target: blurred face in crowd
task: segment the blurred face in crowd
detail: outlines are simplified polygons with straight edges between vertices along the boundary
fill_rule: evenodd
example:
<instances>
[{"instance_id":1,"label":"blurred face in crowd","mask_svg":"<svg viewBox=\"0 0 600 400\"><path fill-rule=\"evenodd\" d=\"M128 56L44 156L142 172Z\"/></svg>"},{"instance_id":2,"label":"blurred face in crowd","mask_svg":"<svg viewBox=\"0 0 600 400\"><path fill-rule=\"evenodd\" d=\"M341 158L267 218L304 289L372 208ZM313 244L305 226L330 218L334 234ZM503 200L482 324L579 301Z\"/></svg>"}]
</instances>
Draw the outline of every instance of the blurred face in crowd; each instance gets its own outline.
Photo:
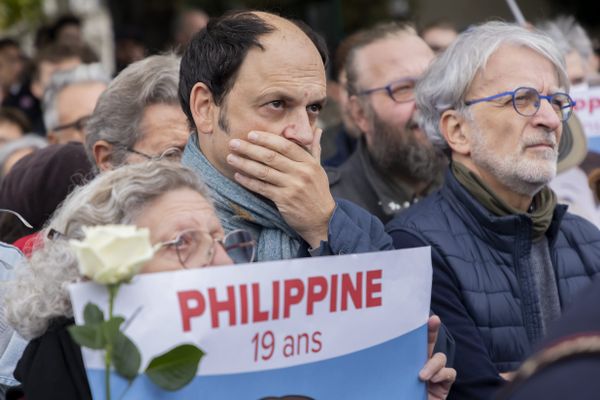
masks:
<instances>
[{"instance_id":1,"label":"blurred face in crowd","mask_svg":"<svg viewBox=\"0 0 600 400\"><path fill-rule=\"evenodd\" d=\"M56 36L56 42L68 45L82 45L82 35L81 28L78 24L72 23L71 24L67 24L61 27Z\"/></svg>"},{"instance_id":2,"label":"blurred face in crowd","mask_svg":"<svg viewBox=\"0 0 600 400\"><path fill-rule=\"evenodd\" d=\"M7 89L12 85L18 82L19 77L23 69L23 63L20 49L15 46L7 46L0 50L0 87Z\"/></svg>"},{"instance_id":3,"label":"blurred face in crowd","mask_svg":"<svg viewBox=\"0 0 600 400\"><path fill-rule=\"evenodd\" d=\"M143 114L139 128L141 135L141 139L136 142L132 149L138 153L130 153L126 163L144 162L150 158L160 158L162 154L166 158L175 161L179 161L188 139L189 133L189 129L187 119L179 105L163 104L154 104L146 107Z\"/></svg>"},{"instance_id":4,"label":"blurred face in crowd","mask_svg":"<svg viewBox=\"0 0 600 400\"><path fill-rule=\"evenodd\" d=\"M276 27L276 31L259 38L264 50L253 48L249 50L239 70L234 85L219 107L213 103L207 108L197 108L197 115L203 115L203 119L195 116L195 124L198 130L202 150L209 161L227 177L233 178L235 170L227 163L226 158L229 153L229 140L236 138L246 139L249 131L262 131L280 135L309 151L316 145L317 118L326 97L325 71L323 62L314 44L300 29L288 21L267 16L266 22ZM192 92L200 89L197 83ZM205 136L201 133L212 133Z\"/></svg>"},{"instance_id":5,"label":"blurred face in crowd","mask_svg":"<svg viewBox=\"0 0 600 400\"><path fill-rule=\"evenodd\" d=\"M587 87L587 69L588 65L582 56L575 50L573 50L565 56L567 74L572 86L572 89L576 89L578 86L584 88L583 86Z\"/></svg>"},{"instance_id":6,"label":"blurred face in crowd","mask_svg":"<svg viewBox=\"0 0 600 400\"><path fill-rule=\"evenodd\" d=\"M453 41L457 38L458 34L454 29L450 28L437 27L433 27L423 32L422 37L424 41L428 44L435 54L439 54L451 45Z\"/></svg>"},{"instance_id":7,"label":"blurred face in crowd","mask_svg":"<svg viewBox=\"0 0 600 400\"><path fill-rule=\"evenodd\" d=\"M177 41L182 47L188 44L194 34L198 32L206 26L208 22L209 18L207 14L201 11L197 10L189 10L184 13L181 19L181 25L177 34Z\"/></svg>"},{"instance_id":8,"label":"blurred face in crowd","mask_svg":"<svg viewBox=\"0 0 600 400\"><path fill-rule=\"evenodd\" d=\"M12 122L8 120L0 121L0 148L7 143L23 136L24 133L19 125Z\"/></svg>"},{"instance_id":9,"label":"blurred face in crowd","mask_svg":"<svg viewBox=\"0 0 600 400\"><path fill-rule=\"evenodd\" d=\"M201 194L188 188L182 188L165 193L144 207L133 222L139 227L144 227L150 230L152 245L172 241L183 233L194 232L194 239L204 244L203 248L211 247L213 252L194 251L190 243L184 245L178 249L174 246L166 246L157 251L153 259L144 265L142 272L156 272L182 269L180 258L185 255L185 268L234 264L220 244L215 241L223 238L224 232L212 206ZM208 246L204 246L208 243L212 243Z\"/></svg>"},{"instance_id":10,"label":"blurred face in crowd","mask_svg":"<svg viewBox=\"0 0 600 400\"><path fill-rule=\"evenodd\" d=\"M356 53L355 66L358 77L357 85L359 92L383 87L392 84L391 89L398 100L394 100L386 89L374 91L367 95L353 95L351 99L354 119L365 135L368 150L374 162L383 170L392 174L397 174L416 181L430 178L437 165L435 151L424 132L420 130L417 121L417 113L414 97L414 83L424 72L434 57L433 53L423 40L414 34L401 32L381 39L359 49Z\"/></svg>"},{"instance_id":11,"label":"blurred face in crowd","mask_svg":"<svg viewBox=\"0 0 600 400\"><path fill-rule=\"evenodd\" d=\"M58 116L58 126L51 129L48 133L48 139L50 143L67 143L71 141L84 142L84 125L85 121L92 113L101 94L107 87L106 83L96 82L86 82L69 85L59 92L56 98L56 108Z\"/></svg>"},{"instance_id":12,"label":"blurred face in crowd","mask_svg":"<svg viewBox=\"0 0 600 400\"><path fill-rule=\"evenodd\" d=\"M461 129L465 140L458 154L454 153L453 158L457 158L475 172L497 193L510 192L531 196L555 176L559 143L562 130L562 121L547 100L541 100L539 111L532 116L524 116L516 113L510 95L493 101L483 102L471 105L468 109L472 118L467 118ZM477 74L465 96L466 100L477 99L516 89L520 87L532 87L544 96L563 91L559 86L558 74L553 64L540 54L524 47L506 45L501 47L490 57L486 67Z\"/></svg>"},{"instance_id":13,"label":"blurred face in crowd","mask_svg":"<svg viewBox=\"0 0 600 400\"><path fill-rule=\"evenodd\" d=\"M41 99L45 90L49 83L52 76L55 72L73 69L82 63L81 59L77 57L71 57L58 62L42 61L39 66L38 77L32 82L31 87L32 94L39 99Z\"/></svg>"}]
</instances>

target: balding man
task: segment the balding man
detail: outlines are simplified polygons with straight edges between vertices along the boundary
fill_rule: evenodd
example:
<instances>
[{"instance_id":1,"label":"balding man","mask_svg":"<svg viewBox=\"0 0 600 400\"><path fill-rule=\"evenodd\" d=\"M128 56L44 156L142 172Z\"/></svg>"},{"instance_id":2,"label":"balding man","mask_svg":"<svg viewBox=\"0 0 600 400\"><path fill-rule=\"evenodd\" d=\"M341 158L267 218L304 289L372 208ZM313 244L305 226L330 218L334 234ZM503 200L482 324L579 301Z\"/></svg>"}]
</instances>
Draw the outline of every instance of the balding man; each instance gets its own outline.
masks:
<instances>
[{"instance_id":1,"label":"balding man","mask_svg":"<svg viewBox=\"0 0 600 400\"><path fill-rule=\"evenodd\" d=\"M334 200L329 191L327 177L319 162L321 132L316 126L318 114L325 99L325 50L321 40L307 27L268 13L237 12L210 21L205 29L191 41L183 56L181 64L180 101L194 130L184 152L182 161L201 176L211 191L217 212L226 231L242 228L252 231L257 241L257 258L262 261L314 255L338 254L371 251L388 248L387 238L380 231L381 223L365 211L349 202ZM454 377L454 371L444 367L446 358L439 354L430 359L419 377L429 382L430 398L444 398Z\"/></svg>"},{"instance_id":2,"label":"balding man","mask_svg":"<svg viewBox=\"0 0 600 400\"><path fill-rule=\"evenodd\" d=\"M327 177L319 162L321 130L317 128L317 118L325 100L325 46L307 28L271 14L246 12L231 14L213 21L191 42L182 58L180 89L180 99L194 131L184 153L183 163L197 170L215 194L217 210L226 230L242 228L251 230L258 239L257 259L264 260L291 258L307 255L310 247L312 255L339 254L388 248L387 239L369 214L347 202L335 202L329 191Z\"/></svg>"}]
</instances>

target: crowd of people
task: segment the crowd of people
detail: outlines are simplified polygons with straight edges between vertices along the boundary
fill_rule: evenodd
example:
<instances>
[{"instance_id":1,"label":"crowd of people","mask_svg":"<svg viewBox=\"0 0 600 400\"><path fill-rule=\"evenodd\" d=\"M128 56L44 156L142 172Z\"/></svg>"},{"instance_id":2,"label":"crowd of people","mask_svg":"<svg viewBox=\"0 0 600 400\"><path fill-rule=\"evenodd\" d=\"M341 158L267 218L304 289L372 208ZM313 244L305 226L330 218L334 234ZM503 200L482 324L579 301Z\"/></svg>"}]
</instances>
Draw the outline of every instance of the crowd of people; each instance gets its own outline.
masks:
<instances>
[{"instance_id":1,"label":"crowd of people","mask_svg":"<svg viewBox=\"0 0 600 400\"><path fill-rule=\"evenodd\" d=\"M557 398L595 396L598 347L600 316L588 306L600 293L594 279L600 272L600 215L595 155L585 153L585 137L576 121L570 89L593 86L598 78L591 42L575 19L564 17L527 27L505 22L489 22L472 26L460 33L444 20L418 30L408 22L384 22L349 35L339 45L331 61L323 39L305 23L264 12L236 11L209 20L204 14L204 28L188 28L181 36L182 52L147 56L129 64L111 78L78 35L76 21L60 25L25 69L18 41L0 39L0 268L3 277L0 346L0 385L4 397L14 399L91 399L80 350L66 330L74 321L66 284L81 279L74 252L65 239L82 239L85 225L128 224L149 228L152 244L165 244L143 268L142 273L231 264L240 261L221 240L230 232L245 232L235 240L252 240L245 262L339 255L430 246L433 268L430 337L436 337L435 349L418 377L427 384L428 399ZM339 109L339 125L323 126L320 116L329 92ZM195 249L210 249L180 258L182 240L198 243ZM570 392L558 390L568 380Z\"/></svg>"}]
</instances>

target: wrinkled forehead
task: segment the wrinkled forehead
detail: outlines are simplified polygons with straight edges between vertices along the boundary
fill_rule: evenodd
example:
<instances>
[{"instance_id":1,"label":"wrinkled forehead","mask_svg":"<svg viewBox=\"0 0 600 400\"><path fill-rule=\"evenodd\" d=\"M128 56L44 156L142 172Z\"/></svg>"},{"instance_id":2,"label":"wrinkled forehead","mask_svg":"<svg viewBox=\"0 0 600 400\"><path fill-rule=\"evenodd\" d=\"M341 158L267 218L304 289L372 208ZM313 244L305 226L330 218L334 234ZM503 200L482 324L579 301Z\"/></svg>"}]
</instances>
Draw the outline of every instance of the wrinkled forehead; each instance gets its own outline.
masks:
<instances>
[{"instance_id":1,"label":"wrinkled forehead","mask_svg":"<svg viewBox=\"0 0 600 400\"><path fill-rule=\"evenodd\" d=\"M553 90L568 90L569 84L564 68L549 56L541 51L522 45L509 43L501 45L489 53L488 57L483 59L482 64L476 72L469 86L467 92L477 87L483 87L505 85L518 85L528 84L535 87L534 82L540 85L536 89L541 90L544 84Z\"/></svg>"}]
</instances>

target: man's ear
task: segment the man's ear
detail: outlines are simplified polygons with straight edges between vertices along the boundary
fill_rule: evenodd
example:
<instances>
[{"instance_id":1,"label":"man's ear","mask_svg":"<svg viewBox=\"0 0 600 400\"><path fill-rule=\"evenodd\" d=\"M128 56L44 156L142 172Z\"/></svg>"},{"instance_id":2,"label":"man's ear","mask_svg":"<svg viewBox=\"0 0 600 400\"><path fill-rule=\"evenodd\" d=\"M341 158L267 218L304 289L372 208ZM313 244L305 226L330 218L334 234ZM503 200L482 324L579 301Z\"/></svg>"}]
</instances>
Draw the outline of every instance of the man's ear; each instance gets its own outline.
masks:
<instances>
[{"instance_id":1,"label":"man's ear","mask_svg":"<svg viewBox=\"0 0 600 400\"><path fill-rule=\"evenodd\" d=\"M93 146L92 151L96 165L101 172L113 169L112 158L113 145L104 140L100 140L95 142Z\"/></svg>"},{"instance_id":2,"label":"man's ear","mask_svg":"<svg viewBox=\"0 0 600 400\"><path fill-rule=\"evenodd\" d=\"M201 82L197 82L193 87L190 94L190 106L191 112L197 131L200 133L208 134L213 132L215 119L214 113L216 105L215 106L212 94L207 85Z\"/></svg>"},{"instance_id":3,"label":"man's ear","mask_svg":"<svg viewBox=\"0 0 600 400\"><path fill-rule=\"evenodd\" d=\"M356 124L366 137L367 141L371 140L370 139L370 128L371 122L364 105L355 94L349 97L349 104L351 116L355 124Z\"/></svg>"},{"instance_id":4,"label":"man's ear","mask_svg":"<svg viewBox=\"0 0 600 400\"><path fill-rule=\"evenodd\" d=\"M465 117L455 110L446 110L441 116L439 126L441 132L444 138L453 152L466 156L470 155L471 148L470 137L468 133L469 128Z\"/></svg>"}]
</instances>

